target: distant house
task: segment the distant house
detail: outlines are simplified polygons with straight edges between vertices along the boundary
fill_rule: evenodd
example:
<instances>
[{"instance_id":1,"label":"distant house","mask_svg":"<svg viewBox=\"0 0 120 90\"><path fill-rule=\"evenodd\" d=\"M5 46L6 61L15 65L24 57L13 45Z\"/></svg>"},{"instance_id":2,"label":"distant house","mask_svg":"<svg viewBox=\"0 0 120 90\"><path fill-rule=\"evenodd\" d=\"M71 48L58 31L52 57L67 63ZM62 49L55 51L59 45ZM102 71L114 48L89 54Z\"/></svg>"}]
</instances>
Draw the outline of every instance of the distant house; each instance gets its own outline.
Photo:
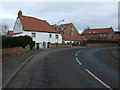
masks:
<instances>
[{"instance_id":1,"label":"distant house","mask_svg":"<svg viewBox=\"0 0 120 90\"><path fill-rule=\"evenodd\" d=\"M10 37L14 35L21 34L19 33L13 33L13 30L8 30L6 35L4 36L6 37Z\"/></svg>"},{"instance_id":2,"label":"distant house","mask_svg":"<svg viewBox=\"0 0 120 90\"><path fill-rule=\"evenodd\" d=\"M85 29L82 33L81 35L85 37L89 40L113 40L117 39L117 37L112 27L110 28L105 28L91 29Z\"/></svg>"},{"instance_id":3,"label":"distant house","mask_svg":"<svg viewBox=\"0 0 120 90\"><path fill-rule=\"evenodd\" d=\"M76 28L72 23L67 23L69 24L61 24L60 26L54 25L52 25L53 29L54 29L62 35L62 36L63 41L61 42L66 43L74 43L79 44L84 41L87 41L87 39L79 34L78 30Z\"/></svg>"},{"instance_id":4,"label":"distant house","mask_svg":"<svg viewBox=\"0 0 120 90\"><path fill-rule=\"evenodd\" d=\"M47 48L48 44L48 42L55 43L62 43L62 37L56 30L51 27L49 23L46 22L48 21L43 20L28 16L23 16L21 11L18 12L18 16L17 18L13 29L13 33L21 33L14 36L22 36L27 35L32 37L33 39L34 42L35 40L35 47L38 48Z\"/></svg>"},{"instance_id":5,"label":"distant house","mask_svg":"<svg viewBox=\"0 0 120 90\"><path fill-rule=\"evenodd\" d=\"M115 31L115 33L119 38L120 36L120 31Z\"/></svg>"}]
</instances>

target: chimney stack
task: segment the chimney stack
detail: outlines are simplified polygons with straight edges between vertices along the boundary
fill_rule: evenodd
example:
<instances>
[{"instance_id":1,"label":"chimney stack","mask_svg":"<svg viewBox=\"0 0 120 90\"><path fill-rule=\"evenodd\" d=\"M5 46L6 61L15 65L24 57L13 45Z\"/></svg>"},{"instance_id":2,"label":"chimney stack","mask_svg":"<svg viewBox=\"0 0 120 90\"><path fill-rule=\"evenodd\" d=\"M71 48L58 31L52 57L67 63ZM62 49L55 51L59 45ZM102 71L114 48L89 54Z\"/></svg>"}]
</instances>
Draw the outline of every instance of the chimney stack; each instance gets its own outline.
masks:
<instances>
[{"instance_id":1,"label":"chimney stack","mask_svg":"<svg viewBox=\"0 0 120 90\"><path fill-rule=\"evenodd\" d=\"M22 11L19 11L18 13L18 17L22 17Z\"/></svg>"}]
</instances>

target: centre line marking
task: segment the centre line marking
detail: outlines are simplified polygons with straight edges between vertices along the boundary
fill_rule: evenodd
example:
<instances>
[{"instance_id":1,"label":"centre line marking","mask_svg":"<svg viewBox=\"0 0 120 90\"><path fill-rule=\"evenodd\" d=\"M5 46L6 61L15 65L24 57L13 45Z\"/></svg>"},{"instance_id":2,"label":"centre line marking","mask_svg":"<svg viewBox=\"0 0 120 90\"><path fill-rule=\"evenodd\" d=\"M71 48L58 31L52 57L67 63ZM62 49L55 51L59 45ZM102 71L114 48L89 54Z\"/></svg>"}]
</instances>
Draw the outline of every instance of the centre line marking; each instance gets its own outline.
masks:
<instances>
[{"instance_id":1,"label":"centre line marking","mask_svg":"<svg viewBox=\"0 0 120 90\"><path fill-rule=\"evenodd\" d=\"M113 90L111 87L106 84L101 80L98 78L92 73L87 69L85 69L88 73L96 79L103 85L110 90Z\"/></svg>"},{"instance_id":2,"label":"centre line marking","mask_svg":"<svg viewBox=\"0 0 120 90\"><path fill-rule=\"evenodd\" d=\"M82 65L80 61L79 62L78 58L76 58L77 62L81 65Z\"/></svg>"},{"instance_id":3,"label":"centre line marking","mask_svg":"<svg viewBox=\"0 0 120 90\"><path fill-rule=\"evenodd\" d=\"M80 53L82 51L80 50L77 52Z\"/></svg>"},{"instance_id":4,"label":"centre line marking","mask_svg":"<svg viewBox=\"0 0 120 90\"><path fill-rule=\"evenodd\" d=\"M76 57L78 55L76 52Z\"/></svg>"}]
</instances>

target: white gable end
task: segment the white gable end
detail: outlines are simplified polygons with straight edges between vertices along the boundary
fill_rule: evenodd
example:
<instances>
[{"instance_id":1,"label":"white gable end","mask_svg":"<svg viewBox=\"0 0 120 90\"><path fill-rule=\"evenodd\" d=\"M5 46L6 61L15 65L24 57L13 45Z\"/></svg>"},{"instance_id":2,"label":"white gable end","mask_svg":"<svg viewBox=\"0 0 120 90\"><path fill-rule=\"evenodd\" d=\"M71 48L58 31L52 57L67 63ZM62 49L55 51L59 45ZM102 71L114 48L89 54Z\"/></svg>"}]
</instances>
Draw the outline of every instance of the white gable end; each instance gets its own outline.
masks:
<instances>
[{"instance_id":1,"label":"white gable end","mask_svg":"<svg viewBox=\"0 0 120 90\"><path fill-rule=\"evenodd\" d=\"M19 18L17 18L13 29L13 33L19 33L23 32L23 27Z\"/></svg>"}]
</instances>

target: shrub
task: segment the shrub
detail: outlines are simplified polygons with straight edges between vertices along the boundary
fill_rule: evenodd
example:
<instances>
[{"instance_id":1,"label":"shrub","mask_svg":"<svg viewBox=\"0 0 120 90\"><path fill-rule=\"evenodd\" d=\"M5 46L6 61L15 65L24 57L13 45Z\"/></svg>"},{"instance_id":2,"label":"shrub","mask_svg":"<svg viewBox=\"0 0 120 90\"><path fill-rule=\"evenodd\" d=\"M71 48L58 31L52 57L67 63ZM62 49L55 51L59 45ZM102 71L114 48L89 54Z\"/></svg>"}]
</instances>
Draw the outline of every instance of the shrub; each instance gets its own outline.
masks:
<instances>
[{"instance_id":1,"label":"shrub","mask_svg":"<svg viewBox=\"0 0 120 90\"><path fill-rule=\"evenodd\" d=\"M4 37L3 35L2 40L2 48L6 48L17 47L23 47L24 48L28 45L32 44L32 41L33 42L31 37L30 36L26 36L12 37ZM32 46L33 46L34 45L32 45Z\"/></svg>"}]
</instances>

